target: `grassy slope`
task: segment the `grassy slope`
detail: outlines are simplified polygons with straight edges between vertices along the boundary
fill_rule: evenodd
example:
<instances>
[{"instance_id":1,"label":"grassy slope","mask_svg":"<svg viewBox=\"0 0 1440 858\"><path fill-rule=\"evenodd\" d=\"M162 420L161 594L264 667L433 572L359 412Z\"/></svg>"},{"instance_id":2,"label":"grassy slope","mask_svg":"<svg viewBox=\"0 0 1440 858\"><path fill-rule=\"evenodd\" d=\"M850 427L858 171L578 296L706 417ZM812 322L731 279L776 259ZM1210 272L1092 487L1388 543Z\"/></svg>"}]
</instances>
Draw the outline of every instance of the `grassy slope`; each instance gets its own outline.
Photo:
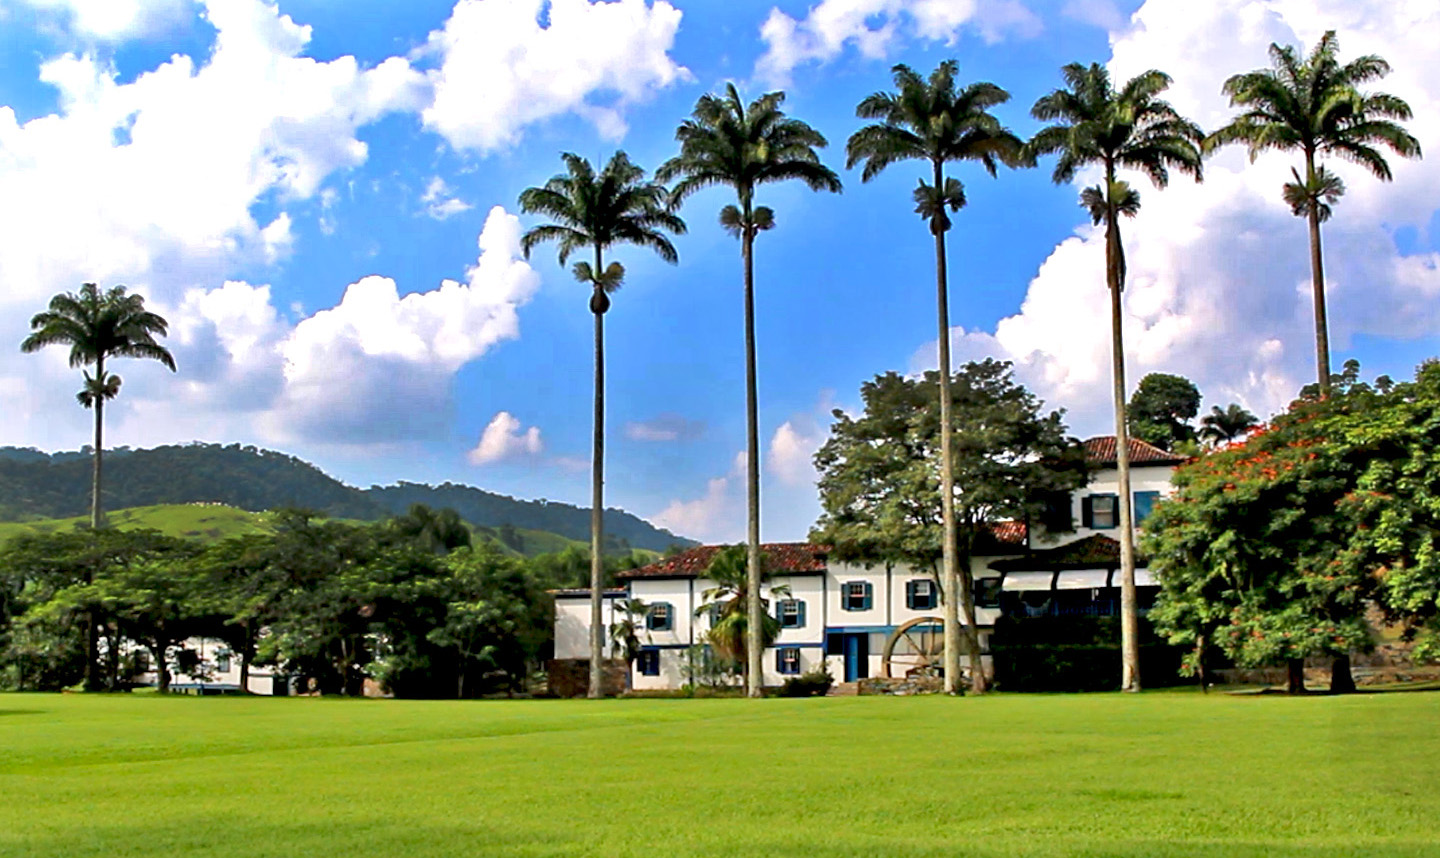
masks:
<instances>
[{"instance_id":1,"label":"grassy slope","mask_svg":"<svg viewBox=\"0 0 1440 858\"><path fill-rule=\"evenodd\" d=\"M153 528L171 536L198 539L207 543L250 533L267 532L266 515L220 505L200 505L180 504L129 508L106 513L107 519L112 526L123 529ZM73 529L78 525L88 525L89 516L65 519L50 519L25 522L0 522L0 541L23 532L46 533Z\"/></svg>"},{"instance_id":2,"label":"grassy slope","mask_svg":"<svg viewBox=\"0 0 1440 858\"><path fill-rule=\"evenodd\" d=\"M292 855L483 856L1012 856L1431 856L1439 854L1440 693L1293 699L1164 693L1139 696L994 696L986 699L896 698L743 701L455 702L0 695L0 853L9 856Z\"/></svg>"}]
</instances>

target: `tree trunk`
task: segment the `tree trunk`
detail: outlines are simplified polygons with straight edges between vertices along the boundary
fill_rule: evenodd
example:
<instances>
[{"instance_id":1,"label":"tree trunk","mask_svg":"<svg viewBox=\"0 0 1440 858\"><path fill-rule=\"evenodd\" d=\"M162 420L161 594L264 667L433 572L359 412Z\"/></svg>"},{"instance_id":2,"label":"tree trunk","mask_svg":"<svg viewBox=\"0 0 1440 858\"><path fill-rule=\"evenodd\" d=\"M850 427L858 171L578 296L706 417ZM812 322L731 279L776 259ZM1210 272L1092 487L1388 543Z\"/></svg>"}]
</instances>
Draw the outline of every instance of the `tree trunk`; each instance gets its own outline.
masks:
<instances>
[{"instance_id":1,"label":"tree trunk","mask_svg":"<svg viewBox=\"0 0 1440 858\"><path fill-rule=\"evenodd\" d=\"M167 648L163 643L150 647L156 663L157 685L157 692L163 694L168 693L171 681L171 677L165 657Z\"/></svg>"},{"instance_id":2,"label":"tree trunk","mask_svg":"<svg viewBox=\"0 0 1440 858\"><path fill-rule=\"evenodd\" d=\"M746 359L747 501L747 606L746 684L747 696L762 697L763 617L761 598L762 567L761 563L757 367L754 319L753 230L750 224L753 217L748 199L745 205L742 247L744 274L744 316Z\"/></svg>"},{"instance_id":3,"label":"tree trunk","mask_svg":"<svg viewBox=\"0 0 1440 858\"><path fill-rule=\"evenodd\" d=\"M1353 693L1357 690L1351 671L1351 659L1349 654L1345 653L1335 657L1331 667L1330 693L1335 694Z\"/></svg>"},{"instance_id":4,"label":"tree trunk","mask_svg":"<svg viewBox=\"0 0 1440 858\"><path fill-rule=\"evenodd\" d=\"M1307 218L1309 232L1316 336L1317 378L1321 399L1330 395L1330 362L1321 237L1318 213L1312 199ZM1315 176L1314 157L1312 153L1306 153L1307 181L1313 184Z\"/></svg>"},{"instance_id":5,"label":"tree trunk","mask_svg":"<svg viewBox=\"0 0 1440 858\"><path fill-rule=\"evenodd\" d=\"M246 620L242 625L244 635L243 639L242 650L239 654L240 658L239 683L241 696L249 693L248 684L251 653L253 646L250 621Z\"/></svg>"},{"instance_id":6,"label":"tree trunk","mask_svg":"<svg viewBox=\"0 0 1440 858\"><path fill-rule=\"evenodd\" d=\"M92 452L92 491L91 520L92 532L98 533L103 523L101 500L103 421L103 398L97 396L94 402L94 448ZM96 627L97 621L93 612L87 610L82 617L86 627L86 660L83 687L88 691L98 690L101 684L98 668L98 640ZM97 362L97 378L103 374L104 359L102 355ZM85 582L92 583L93 577Z\"/></svg>"},{"instance_id":7,"label":"tree trunk","mask_svg":"<svg viewBox=\"0 0 1440 858\"><path fill-rule=\"evenodd\" d=\"M1135 579L1135 565L1131 508L1131 487L1126 406L1125 362L1123 338L1121 247L1116 207L1112 195L1114 181L1113 170L1107 170L1106 267L1111 304L1112 338L1112 366L1117 469L1118 475L1118 517L1121 567L1122 691L1137 692L1141 690L1138 636L1138 615Z\"/></svg>"},{"instance_id":8,"label":"tree trunk","mask_svg":"<svg viewBox=\"0 0 1440 858\"><path fill-rule=\"evenodd\" d=\"M951 362L949 332L947 261L943 230L936 230L932 224L936 255L938 347L938 369L940 392L941 434L940 488L943 526L942 541L942 571L944 604L943 621L944 649L943 657L944 691L948 694L957 694L961 691L959 606L961 590L957 553L957 524L955 518L952 461L952 439ZM937 190L944 186L941 165L937 162L934 166L934 180Z\"/></svg>"},{"instance_id":9,"label":"tree trunk","mask_svg":"<svg viewBox=\"0 0 1440 858\"><path fill-rule=\"evenodd\" d=\"M1287 693L1292 694L1305 694L1304 660L1297 658L1287 659Z\"/></svg>"},{"instance_id":10,"label":"tree trunk","mask_svg":"<svg viewBox=\"0 0 1440 858\"><path fill-rule=\"evenodd\" d=\"M602 615L603 535L603 464L604 442L604 361L603 322L604 312L594 312L594 399L590 528L591 542L590 574L591 606L590 668L588 698L597 699L603 696L603 645L605 634ZM602 289L598 280L603 271L601 249L597 246L595 250L595 291Z\"/></svg>"},{"instance_id":11,"label":"tree trunk","mask_svg":"<svg viewBox=\"0 0 1440 858\"><path fill-rule=\"evenodd\" d=\"M976 611L972 573L970 569L971 553L969 546L963 553L957 546L956 553L957 566L962 568L958 576L960 589L962 607L965 621L963 633L963 640L970 669L971 680L970 687L974 694L984 694L988 688L988 682L985 676L976 620ZM954 693L959 691L957 678L957 687ZM972 537L967 534L967 540Z\"/></svg>"}]
</instances>

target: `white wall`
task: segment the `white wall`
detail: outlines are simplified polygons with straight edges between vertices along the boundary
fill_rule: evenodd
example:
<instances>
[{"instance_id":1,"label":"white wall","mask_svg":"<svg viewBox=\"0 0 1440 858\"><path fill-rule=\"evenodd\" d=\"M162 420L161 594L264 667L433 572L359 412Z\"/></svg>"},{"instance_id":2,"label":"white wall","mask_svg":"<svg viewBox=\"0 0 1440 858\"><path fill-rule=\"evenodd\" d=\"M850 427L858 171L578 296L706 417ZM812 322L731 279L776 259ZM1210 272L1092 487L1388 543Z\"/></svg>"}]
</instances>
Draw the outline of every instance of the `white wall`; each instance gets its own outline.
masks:
<instances>
[{"instance_id":1,"label":"white wall","mask_svg":"<svg viewBox=\"0 0 1440 858\"><path fill-rule=\"evenodd\" d=\"M1032 546L1038 549L1054 547L1099 533L1114 538L1117 528L1095 529L1083 527L1082 498L1091 494L1118 494L1119 478L1116 468L1105 468L1094 473L1089 484L1085 488L1073 493L1071 499L1071 513L1075 528L1071 533L1048 534L1040 524L1032 524L1031 537ZM1162 498L1168 497L1175 491L1170 479L1174 468L1169 465L1153 466L1131 466L1131 494L1151 491L1158 492Z\"/></svg>"},{"instance_id":2,"label":"white wall","mask_svg":"<svg viewBox=\"0 0 1440 858\"><path fill-rule=\"evenodd\" d=\"M172 660L178 648L194 650L209 669L204 679L187 674L171 671L171 684L193 684L197 683L239 686L241 661L238 655L230 654L228 669L223 671L218 669L230 649L228 645L217 639L196 637L187 639L180 646L167 651ZM273 693L273 678L276 672L272 666L252 664L249 669L246 690L253 694L268 695ZM153 669L140 675L138 680L150 684L158 684L158 673ZM148 649L127 641L124 652L143 651L153 662L153 655Z\"/></svg>"},{"instance_id":3,"label":"white wall","mask_svg":"<svg viewBox=\"0 0 1440 858\"><path fill-rule=\"evenodd\" d=\"M588 659L590 655L590 643L589 634L591 605L589 596L556 595L555 600L556 613L554 659ZM602 599L602 620L607 630L616 622L618 597L607 596ZM607 633L605 640L608 658L609 638Z\"/></svg>"}]
</instances>

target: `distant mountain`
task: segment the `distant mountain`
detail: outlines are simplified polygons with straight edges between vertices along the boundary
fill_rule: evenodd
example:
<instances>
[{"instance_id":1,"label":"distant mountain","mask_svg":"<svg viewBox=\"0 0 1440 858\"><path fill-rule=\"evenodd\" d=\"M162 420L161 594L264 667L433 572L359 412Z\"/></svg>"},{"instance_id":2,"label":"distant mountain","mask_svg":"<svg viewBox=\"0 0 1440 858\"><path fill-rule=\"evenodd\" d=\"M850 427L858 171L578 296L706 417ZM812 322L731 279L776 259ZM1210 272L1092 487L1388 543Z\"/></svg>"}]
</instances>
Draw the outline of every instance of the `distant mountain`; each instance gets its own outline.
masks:
<instances>
[{"instance_id":1,"label":"distant mountain","mask_svg":"<svg viewBox=\"0 0 1440 858\"><path fill-rule=\"evenodd\" d=\"M451 507L475 527L546 531L572 540L589 541L589 511L566 503L519 500L469 486L450 483L434 486L406 482L363 490L341 483L310 463L289 455L247 445L193 444L107 451L105 459L104 501L107 509L201 502L215 502L254 512L290 506L314 509L335 517L374 520L405 511L414 502L438 508ZM31 449L0 446L0 522L82 516L89 508L91 464L86 451L49 454ZM696 544L621 510L611 509L606 513L607 551L642 548L658 551Z\"/></svg>"}]
</instances>

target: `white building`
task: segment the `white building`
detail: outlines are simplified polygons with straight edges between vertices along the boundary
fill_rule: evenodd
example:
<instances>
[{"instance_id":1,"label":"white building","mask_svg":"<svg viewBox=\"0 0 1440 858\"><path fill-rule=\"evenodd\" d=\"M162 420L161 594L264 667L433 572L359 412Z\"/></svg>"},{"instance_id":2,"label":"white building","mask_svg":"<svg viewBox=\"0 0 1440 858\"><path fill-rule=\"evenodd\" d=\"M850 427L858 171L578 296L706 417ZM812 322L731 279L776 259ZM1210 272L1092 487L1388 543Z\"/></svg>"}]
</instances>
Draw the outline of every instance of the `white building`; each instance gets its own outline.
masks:
<instances>
[{"instance_id":1,"label":"white building","mask_svg":"<svg viewBox=\"0 0 1440 858\"><path fill-rule=\"evenodd\" d=\"M763 657L764 685L774 685L824 664L837 681L935 671L942 649L940 593L932 572L896 565L846 563L831 558L829 546L804 543L764 544L771 574L767 587L788 587L789 597L774 599L767 609L782 622L779 636ZM1088 485L1067 499L1073 530L1047 530L1043 523L995 522L977 547L971 564L977 592L977 629L985 653L994 624L1001 613L1025 616L1119 613L1119 543L1109 535L1119 525L1114 436L1103 436L1083 442L1094 473ZM626 599L640 599L647 605L641 651L632 674L631 685L638 690L678 688L688 680L687 664L705 640L713 618L702 596L715 583L704 576L719 546L701 546L617 576L623 587L605 592L602 616L607 629L622 619ZM1171 493L1170 472L1184 459L1132 438L1130 448L1135 519L1141 523L1156 500ZM555 659L587 659L590 622L589 590L556 591ZM1158 588L1143 566L1136 571L1140 607L1148 609Z\"/></svg>"},{"instance_id":2,"label":"white building","mask_svg":"<svg viewBox=\"0 0 1440 858\"><path fill-rule=\"evenodd\" d=\"M241 661L222 640L197 637L188 639L169 652L173 659L176 650L187 649L196 653L200 669L194 674L181 673L172 669L170 689L177 692L216 693L232 693L240 691ZM245 689L250 694L283 696L289 693L288 680L272 667L250 664ZM150 663L151 657L150 650L136 646L132 651L133 656L141 660L142 669L135 677L141 684L158 685L158 674Z\"/></svg>"}]
</instances>

